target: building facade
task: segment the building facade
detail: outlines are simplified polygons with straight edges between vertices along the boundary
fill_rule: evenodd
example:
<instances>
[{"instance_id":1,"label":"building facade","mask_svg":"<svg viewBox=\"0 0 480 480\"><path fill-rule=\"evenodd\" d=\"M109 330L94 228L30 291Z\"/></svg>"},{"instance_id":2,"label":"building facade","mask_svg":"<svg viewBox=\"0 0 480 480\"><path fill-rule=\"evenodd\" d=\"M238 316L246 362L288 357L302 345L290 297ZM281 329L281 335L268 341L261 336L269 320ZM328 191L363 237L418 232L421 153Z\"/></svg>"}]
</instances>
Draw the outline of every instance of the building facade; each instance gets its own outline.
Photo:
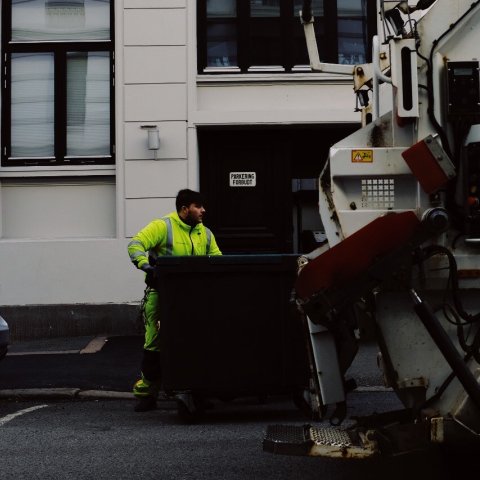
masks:
<instances>
[{"instance_id":1,"label":"building facade","mask_svg":"<svg viewBox=\"0 0 480 480\"><path fill-rule=\"evenodd\" d=\"M126 249L129 238L152 219L173 210L176 193L182 188L201 189L208 199L206 223L214 230L223 253L295 253L310 249L316 240L312 233L322 229L317 212L316 182L331 144L360 126L350 77L310 72L302 30L297 13L303 2L296 0L2 0L2 109L0 185L0 314L12 322L14 335L30 336L33 324L52 335L83 333L87 327L102 330L131 325L132 308L143 296L142 273L131 266ZM313 7L321 57L323 61L358 64L368 62L375 0L314 0ZM109 325L99 321L109 316Z\"/></svg>"}]
</instances>

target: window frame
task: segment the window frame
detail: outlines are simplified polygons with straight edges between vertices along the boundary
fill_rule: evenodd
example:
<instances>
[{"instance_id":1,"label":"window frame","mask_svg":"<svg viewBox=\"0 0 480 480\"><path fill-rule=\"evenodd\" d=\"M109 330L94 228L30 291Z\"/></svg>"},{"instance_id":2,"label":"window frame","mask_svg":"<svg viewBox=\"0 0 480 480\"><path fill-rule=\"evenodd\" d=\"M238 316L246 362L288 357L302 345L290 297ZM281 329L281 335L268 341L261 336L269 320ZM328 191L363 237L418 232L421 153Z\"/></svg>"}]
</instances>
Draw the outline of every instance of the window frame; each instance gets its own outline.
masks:
<instances>
[{"instance_id":1,"label":"window frame","mask_svg":"<svg viewBox=\"0 0 480 480\"><path fill-rule=\"evenodd\" d=\"M2 125L1 148L1 167L65 166L90 165L115 165L115 113L114 40L115 36L114 27L114 1L110 0L110 40L91 40L83 41L73 40L17 41L11 41L12 35L12 2L2 2L2 81L2 100L1 117ZM52 53L54 57L54 157L11 157L11 99L11 56L17 53ZM106 155L82 156L67 156L67 53L74 52L101 52L109 53L110 93L110 153Z\"/></svg>"},{"instance_id":2,"label":"window frame","mask_svg":"<svg viewBox=\"0 0 480 480\"><path fill-rule=\"evenodd\" d=\"M250 2L246 0L236 0L237 10L237 16L230 21L236 25L237 59L237 67L214 67L208 66L207 53L207 31L209 23L215 23L207 18L207 0L197 0L197 71L198 75L230 73L258 73L257 65L252 65L250 58L250 40L249 36L250 16ZM299 65L294 62L294 50L295 34L292 14L294 7L294 0L280 0L280 18L281 45L283 62L282 69L275 68L275 66L259 66L262 72L275 74L282 73L294 73ZM322 62L333 63L338 63L338 19L344 17L338 17L337 0L324 0L323 8L324 12L323 20L325 37L324 41L325 54L322 58ZM366 0L366 21L365 28L370 32L376 32L376 0ZM371 45L373 33L367 35L366 61L371 62Z\"/></svg>"}]
</instances>

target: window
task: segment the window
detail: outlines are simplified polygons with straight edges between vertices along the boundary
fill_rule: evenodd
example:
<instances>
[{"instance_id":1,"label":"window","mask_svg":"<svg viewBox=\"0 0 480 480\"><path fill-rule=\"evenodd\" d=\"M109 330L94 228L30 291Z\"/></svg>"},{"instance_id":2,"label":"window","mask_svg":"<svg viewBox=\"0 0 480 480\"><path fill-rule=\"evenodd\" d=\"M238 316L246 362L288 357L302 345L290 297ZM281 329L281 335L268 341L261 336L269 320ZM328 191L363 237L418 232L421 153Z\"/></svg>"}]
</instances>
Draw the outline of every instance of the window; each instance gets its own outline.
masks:
<instances>
[{"instance_id":1,"label":"window","mask_svg":"<svg viewBox=\"0 0 480 480\"><path fill-rule=\"evenodd\" d=\"M255 72L263 71L282 72L309 71L309 62L303 30L299 17L299 12L302 8L303 0L198 0L197 22L198 36L198 73ZM365 63L369 59L370 46L369 42L375 28L375 0L312 0L312 8L315 19L314 24L321 61L335 63Z\"/></svg>"},{"instance_id":2,"label":"window","mask_svg":"<svg viewBox=\"0 0 480 480\"><path fill-rule=\"evenodd\" d=\"M114 164L113 25L113 0L13 0L3 3L3 36L2 40L4 65L2 72L2 166L105 164Z\"/></svg>"},{"instance_id":3,"label":"window","mask_svg":"<svg viewBox=\"0 0 480 480\"><path fill-rule=\"evenodd\" d=\"M337 0L337 12L338 50L338 63L347 64L359 64L366 63L369 52L369 48L365 14L366 1L350 0Z\"/></svg>"}]
</instances>

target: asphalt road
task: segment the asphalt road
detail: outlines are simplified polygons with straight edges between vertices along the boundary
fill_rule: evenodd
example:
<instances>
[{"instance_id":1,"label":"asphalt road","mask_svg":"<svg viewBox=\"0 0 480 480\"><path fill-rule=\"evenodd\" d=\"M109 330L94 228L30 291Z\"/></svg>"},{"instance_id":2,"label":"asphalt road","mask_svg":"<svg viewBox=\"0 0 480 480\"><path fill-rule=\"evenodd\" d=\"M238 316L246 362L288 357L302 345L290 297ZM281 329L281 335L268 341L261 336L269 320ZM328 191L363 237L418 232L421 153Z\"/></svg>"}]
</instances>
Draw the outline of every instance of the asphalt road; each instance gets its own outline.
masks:
<instances>
[{"instance_id":1,"label":"asphalt road","mask_svg":"<svg viewBox=\"0 0 480 480\"><path fill-rule=\"evenodd\" d=\"M423 479L449 480L461 477L461 471L467 469L480 470L477 458L455 458L437 451L392 458L385 457L361 461L348 461L331 459L276 455L262 451L262 442L267 426L273 424L301 425L310 422L287 395L263 398L238 398L231 402L214 401L214 407L193 425L183 423L178 415L176 403L162 400L157 410L140 414L134 412L131 386L137 376L141 358L142 336L129 337L60 339L14 345L6 359L0 363L0 394L9 391L10 395L0 395L0 479L63 479L67 478L104 479L224 479L233 480L268 479L291 480L298 476L301 480L341 480L354 478L358 480L410 480ZM353 417L402 408L395 394L382 386L381 376L376 364L376 346L363 344L348 374L356 380L359 388L347 396L348 416ZM71 396L66 400L59 399L54 388L74 388L94 392L93 396ZM124 392L124 397L106 400L101 397L101 393ZM37 394L22 397L11 393L23 389Z\"/></svg>"},{"instance_id":2,"label":"asphalt road","mask_svg":"<svg viewBox=\"0 0 480 480\"><path fill-rule=\"evenodd\" d=\"M260 404L253 398L229 403L219 403L208 413L203 421L193 425L181 424L174 409L167 407L141 414L133 412L131 401L124 400L70 401L29 401L15 402L0 400L0 442L1 462L0 479L93 479L232 480L292 480L296 478L303 480L417 480L424 479L449 480L459 478L460 468L453 468L449 461L437 451L394 458L378 458L360 461L278 455L264 452L262 448L263 435L268 424L302 424L306 420L290 401L280 399ZM352 410L359 414L395 408L397 400L391 392L351 393L350 401Z\"/></svg>"}]
</instances>

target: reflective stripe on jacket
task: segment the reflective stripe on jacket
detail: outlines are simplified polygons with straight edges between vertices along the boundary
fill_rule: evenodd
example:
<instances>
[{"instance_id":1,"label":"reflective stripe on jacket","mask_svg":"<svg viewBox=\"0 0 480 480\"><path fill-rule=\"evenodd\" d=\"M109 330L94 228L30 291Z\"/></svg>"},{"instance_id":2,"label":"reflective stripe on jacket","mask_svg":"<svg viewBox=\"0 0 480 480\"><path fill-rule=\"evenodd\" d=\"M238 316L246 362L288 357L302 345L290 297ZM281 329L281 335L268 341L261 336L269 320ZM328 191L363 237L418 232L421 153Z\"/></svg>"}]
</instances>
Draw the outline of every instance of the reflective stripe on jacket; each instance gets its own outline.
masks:
<instances>
[{"instance_id":1,"label":"reflective stripe on jacket","mask_svg":"<svg viewBox=\"0 0 480 480\"><path fill-rule=\"evenodd\" d=\"M147 262L149 254L154 257L165 255L185 256L186 255L220 255L222 254L211 231L201 223L193 227L186 224L180 219L177 212L173 212L162 218L154 220L137 233L132 239L128 245L128 250L131 261L140 269Z\"/></svg>"}]
</instances>

